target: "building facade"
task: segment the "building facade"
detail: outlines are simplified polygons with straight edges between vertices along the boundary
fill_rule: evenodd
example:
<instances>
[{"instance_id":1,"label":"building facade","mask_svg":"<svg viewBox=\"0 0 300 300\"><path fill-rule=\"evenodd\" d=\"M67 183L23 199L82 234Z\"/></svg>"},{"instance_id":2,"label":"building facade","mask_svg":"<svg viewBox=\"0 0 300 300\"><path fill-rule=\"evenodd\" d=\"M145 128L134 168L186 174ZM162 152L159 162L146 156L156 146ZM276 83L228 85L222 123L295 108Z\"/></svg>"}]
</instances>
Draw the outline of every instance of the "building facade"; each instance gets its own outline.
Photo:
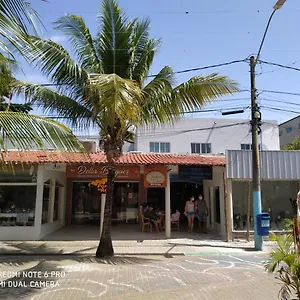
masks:
<instances>
[{"instance_id":1,"label":"building facade","mask_svg":"<svg viewBox=\"0 0 300 300\"><path fill-rule=\"evenodd\" d=\"M280 148L281 148L291 143L295 138L300 136L300 116L298 116L285 122L279 125L279 130Z\"/></svg>"},{"instance_id":2,"label":"building facade","mask_svg":"<svg viewBox=\"0 0 300 300\"><path fill-rule=\"evenodd\" d=\"M248 150L252 149L251 140L250 122L247 120L229 119L183 118L173 125L167 125L159 127L155 127L139 128L137 131L134 146L134 150L144 153L179 153L210 154L225 154L226 149L237 150ZM279 150L279 137L277 121L263 121L261 126L260 145L260 150Z\"/></svg>"},{"instance_id":3,"label":"building facade","mask_svg":"<svg viewBox=\"0 0 300 300\"><path fill-rule=\"evenodd\" d=\"M276 231L284 231L285 219L292 219L294 213L290 199L296 199L297 192L300 190L300 151L262 151L260 156L262 211L270 214L271 222L271 230ZM226 154L226 165L227 205L227 219L230 221L228 225L231 238L239 236L247 230L247 216L249 216L249 229L253 231L254 219L253 220L252 189L252 151L236 151L228 150Z\"/></svg>"},{"instance_id":4,"label":"building facade","mask_svg":"<svg viewBox=\"0 0 300 300\"><path fill-rule=\"evenodd\" d=\"M107 172L104 152L93 153L89 155L81 153L63 153L48 151L28 151L24 152L10 151L4 155L5 161L14 163L14 174L8 170L2 172L0 186L0 240L38 240L64 226L73 224L80 225L99 225L100 221L103 193L99 192L91 183L96 179L105 178ZM129 153L122 156L116 167L116 182L112 217L113 221L123 223L136 222L138 217L138 207L145 202L165 211L165 231L166 237L171 237L170 218L171 213L177 208L183 215L185 203L189 197L202 193L207 200L210 210L208 221L209 228L225 237L225 192L224 188L225 172L225 156L146 154Z\"/></svg>"}]
</instances>

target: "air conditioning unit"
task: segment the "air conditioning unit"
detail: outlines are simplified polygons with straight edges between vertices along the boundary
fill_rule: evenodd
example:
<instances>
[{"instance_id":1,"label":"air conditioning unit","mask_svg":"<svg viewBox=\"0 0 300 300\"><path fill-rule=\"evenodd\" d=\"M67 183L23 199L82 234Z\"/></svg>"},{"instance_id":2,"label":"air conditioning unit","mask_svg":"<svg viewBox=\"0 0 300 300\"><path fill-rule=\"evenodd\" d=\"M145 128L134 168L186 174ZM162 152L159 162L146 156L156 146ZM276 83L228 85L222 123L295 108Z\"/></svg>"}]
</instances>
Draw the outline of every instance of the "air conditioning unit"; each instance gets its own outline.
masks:
<instances>
[{"instance_id":1,"label":"air conditioning unit","mask_svg":"<svg viewBox=\"0 0 300 300\"><path fill-rule=\"evenodd\" d=\"M97 145L96 141L81 141L83 145L87 151L88 152L97 152Z\"/></svg>"}]
</instances>

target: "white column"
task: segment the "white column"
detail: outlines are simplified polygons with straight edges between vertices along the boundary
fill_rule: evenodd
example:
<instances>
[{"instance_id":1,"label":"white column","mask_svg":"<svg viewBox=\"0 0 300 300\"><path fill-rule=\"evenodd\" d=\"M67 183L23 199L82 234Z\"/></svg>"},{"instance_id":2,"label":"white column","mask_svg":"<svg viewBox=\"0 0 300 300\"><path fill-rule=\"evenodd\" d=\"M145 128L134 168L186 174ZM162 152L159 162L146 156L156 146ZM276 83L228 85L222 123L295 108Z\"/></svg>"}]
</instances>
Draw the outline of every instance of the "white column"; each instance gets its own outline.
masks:
<instances>
[{"instance_id":1,"label":"white column","mask_svg":"<svg viewBox=\"0 0 300 300\"><path fill-rule=\"evenodd\" d=\"M55 186L56 182L55 177L54 179L50 179L50 186L49 195L48 212L48 223L52 223L53 222L54 208L55 190Z\"/></svg>"},{"instance_id":2,"label":"white column","mask_svg":"<svg viewBox=\"0 0 300 300\"><path fill-rule=\"evenodd\" d=\"M102 235L103 226L104 218L105 203L106 201L106 194L101 194L101 208L100 223L100 239Z\"/></svg>"},{"instance_id":3,"label":"white column","mask_svg":"<svg viewBox=\"0 0 300 300\"><path fill-rule=\"evenodd\" d=\"M59 206L58 217L61 223L61 225L65 225L65 216L66 196L65 190L67 190L63 187L60 187L59 190Z\"/></svg>"},{"instance_id":4,"label":"white column","mask_svg":"<svg viewBox=\"0 0 300 300\"><path fill-rule=\"evenodd\" d=\"M38 166L37 177L37 186L36 195L35 214L35 218L34 225L38 232L40 233L41 229L42 213L43 198L44 184L44 166L40 165Z\"/></svg>"},{"instance_id":5,"label":"white column","mask_svg":"<svg viewBox=\"0 0 300 300\"><path fill-rule=\"evenodd\" d=\"M167 180L167 182L165 190L165 234L166 238L170 238L171 236L171 222L170 218L171 214L171 207L170 200L171 202L170 195L170 176L168 171L167 176L166 182Z\"/></svg>"},{"instance_id":6,"label":"white column","mask_svg":"<svg viewBox=\"0 0 300 300\"><path fill-rule=\"evenodd\" d=\"M233 221L233 210L232 193L232 179L227 179L227 218L228 224L229 238L232 240Z\"/></svg>"}]
</instances>

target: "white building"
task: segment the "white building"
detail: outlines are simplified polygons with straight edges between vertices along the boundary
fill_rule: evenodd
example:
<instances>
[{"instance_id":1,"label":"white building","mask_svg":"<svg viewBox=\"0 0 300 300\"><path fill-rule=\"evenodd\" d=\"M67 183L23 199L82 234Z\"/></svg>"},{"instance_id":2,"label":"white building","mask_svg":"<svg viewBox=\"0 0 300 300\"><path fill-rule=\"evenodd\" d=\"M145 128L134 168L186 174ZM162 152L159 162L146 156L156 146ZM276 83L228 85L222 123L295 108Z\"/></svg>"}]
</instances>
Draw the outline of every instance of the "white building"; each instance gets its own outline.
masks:
<instances>
[{"instance_id":1,"label":"white building","mask_svg":"<svg viewBox=\"0 0 300 300\"><path fill-rule=\"evenodd\" d=\"M280 146L281 147L283 147L291 143L296 137L300 136L300 116L298 116L285 122L279 125Z\"/></svg>"},{"instance_id":2,"label":"white building","mask_svg":"<svg viewBox=\"0 0 300 300\"><path fill-rule=\"evenodd\" d=\"M251 150L251 128L249 120L210 118L184 118L173 125L167 125L159 127L141 128L137 130L134 147L134 151L140 151L144 153L152 152L165 153L175 153L224 154L226 149L235 150ZM259 137L260 137L261 150L279 150L279 134L277 121L263 121L261 128L262 132Z\"/></svg>"}]
</instances>

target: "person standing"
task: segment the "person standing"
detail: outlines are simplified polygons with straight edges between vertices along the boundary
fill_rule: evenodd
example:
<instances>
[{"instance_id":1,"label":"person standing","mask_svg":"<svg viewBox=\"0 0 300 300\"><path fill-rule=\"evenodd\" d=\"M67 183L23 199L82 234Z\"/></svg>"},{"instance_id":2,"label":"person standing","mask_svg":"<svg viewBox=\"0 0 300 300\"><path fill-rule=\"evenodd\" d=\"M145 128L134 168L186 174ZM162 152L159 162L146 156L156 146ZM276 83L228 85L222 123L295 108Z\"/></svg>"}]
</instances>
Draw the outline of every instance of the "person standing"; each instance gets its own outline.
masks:
<instances>
[{"instance_id":1,"label":"person standing","mask_svg":"<svg viewBox=\"0 0 300 300\"><path fill-rule=\"evenodd\" d=\"M194 224L195 210L195 205L194 200L195 200L193 196L187 201L186 202L185 207L185 211L184 213L188 219L188 233L192 233Z\"/></svg>"},{"instance_id":2,"label":"person standing","mask_svg":"<svg viewBox=\"0 0 300 300\"><path fill-rule=\"evenodd\" d=\"M206 228L207 219L208 213L208 208L206 202L201 194L200 194L195 204L196 210L196 218L198 219L199 225L199 229L205 233L207 233Z\"/></svg>"}]
</instances>

